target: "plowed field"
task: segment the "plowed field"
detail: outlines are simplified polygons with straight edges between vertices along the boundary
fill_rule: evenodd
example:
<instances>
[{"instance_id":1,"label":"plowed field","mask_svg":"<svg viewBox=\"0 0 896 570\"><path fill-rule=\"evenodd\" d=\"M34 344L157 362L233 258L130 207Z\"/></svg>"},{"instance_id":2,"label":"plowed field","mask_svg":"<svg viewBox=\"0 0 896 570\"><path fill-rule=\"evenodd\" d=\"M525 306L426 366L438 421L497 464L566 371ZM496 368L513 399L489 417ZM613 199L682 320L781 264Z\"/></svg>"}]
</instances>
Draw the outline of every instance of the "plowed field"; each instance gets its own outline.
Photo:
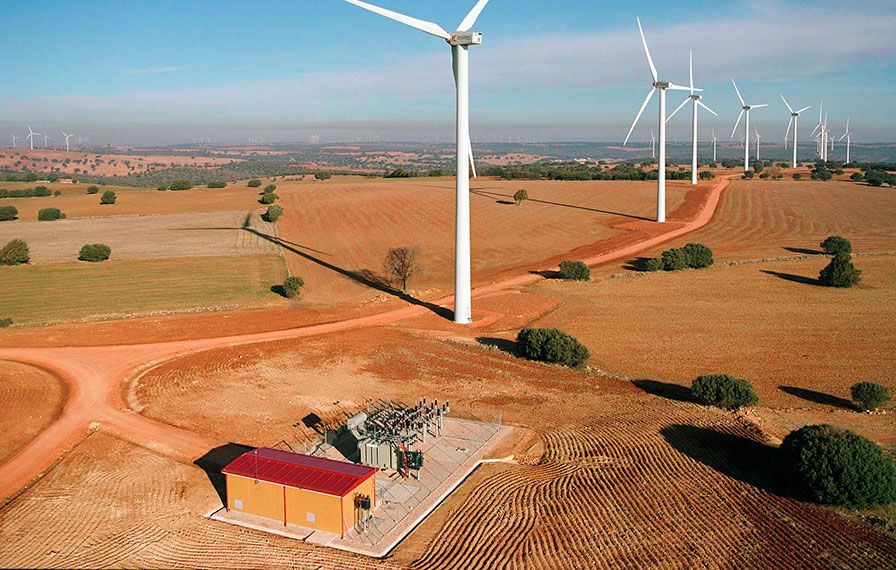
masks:
<instances>
[{"instance_id":1,"label":"plowed field","mask_svg":"<svg viewBox=\"0 0 896 570\"><path fill-rule=\"evenodd\" d=\"M62 384L53 376L41 370L18 363L0 361L0 435L0 462L3 462L52 422L65 403L65 390Z\"/></svg>"}]
</instances>

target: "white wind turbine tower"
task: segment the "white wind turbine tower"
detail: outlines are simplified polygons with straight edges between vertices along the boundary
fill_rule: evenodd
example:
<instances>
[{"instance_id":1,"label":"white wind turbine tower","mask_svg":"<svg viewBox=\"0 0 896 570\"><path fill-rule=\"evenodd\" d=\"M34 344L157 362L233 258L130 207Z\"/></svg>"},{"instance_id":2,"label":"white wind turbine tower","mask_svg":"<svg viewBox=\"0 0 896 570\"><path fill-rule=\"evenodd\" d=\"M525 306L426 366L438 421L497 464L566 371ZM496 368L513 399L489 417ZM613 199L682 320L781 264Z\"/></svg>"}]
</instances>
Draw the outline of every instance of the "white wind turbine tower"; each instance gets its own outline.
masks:
<instances>
[{"instance_id":1,"label":"white wind turbine tower","mask_svg":"<svg viewBox=\"0 0 896 570\"><path fill-rule=\"evenodd\" d=\"M489 0L479 0L459 25L455 33L449 33L437 24L417 19L358 0L346 0L346 2L445 40L451 47L457 99L456 116L456 210L454 323L469 324L472 320L471 295L470 198L469 180L471 166L475 175L470 137L469 116L469 47L482 44L482 33L469 32Z\"/></svg>"},{"instance_id":2,"label":"white wind turbine tower","mask_svg":"<svg viewBox=\"0 0 896 570\"><path fill-rule=\"evenodd\" d=\"M790 112L791 116L785 136L785 149L787 148L788 140L791 128L793 128L793 157L792 164L793 168L797 168L798 133L798 122L800 114L812 108L811 106L805 107L797 111L792 108L782 94L781 98L787 108Z\"/></svg>"},{"instance_id":3,"label":"white wind turbine tower","mask_svg":"<svg viewBox=\"0 0 896 570\"><path fill-rule=\"evenodd\" d=\"M823 113L823 102L822 102L819 109L819 121L815 128L810 135L810 137L814 136L817 131L818 133L816 140L817 141L819 158L823 161L827 162L827 115Z\"/></svg>"},{"instance_id":4,"label":"white wind turbine tower","mask_svg":"<svg viewBox=\"0 0 896 570\"><path fill-rule=\"evenodd\" d=\"M758 126L754 126L754 132L756 144L755 157L757 161L760 160L760 146L761 136L758 130Z\"/></svg>"},{"instance_id":5,"label":"white wind turbine tower","mask_svg":"<svg viewBox=\"0 0 896 570\"><path fill-rule=\"evenodd\" d=\"M717 162L717 140L718 140L714 130L713 128L712 134L713 156L713 162Z\"/></svg>"},{"instance_id":6,"label":"white wind turbine tower","mask_svg":"<svg viewBox=\"0 0 896 570\"><path fill-rule=\"evenodd\" d=\"M11 133L12 148L15 149L16 147L16 141L21 137L17 137L14 133Z\"/></svg>"},{"instance_id":7,"label":"white wind turbine tower","mask_svg":"<svg viewBox=\"0 0 896 570\"><path fill-rule=\"evenodd\" d=\"M745 118L745 132L744 147L745 151L744 172L749 172L750 138L750 110L769 106L767 104L749 105L745 102L740 92L734 79L731 79L738 97L742 105L742 109L732 133L732 139L736 132L742 118Z\"/></svg>"},{"instance_id":8,"label":"white wind turbine tower","mask_svg":"<svg viewBox=\"0 0 896 570\"><path fill-rule=\"evenodd\" d=\"M42 136L43 141L44 145L44 149L47 149L48 147L48 142L49 138L47 133L45 132Z\"/></svg>"},{"instance_id":9,"label":"white wind turbine tower","mask_svg":"<svg viewBox=\"0 0 896 570\"><path fill-rule=\"evenodd\" d=\"M70 151L70 147L69 140L75 134L67 134L63 131L60 131L62 135L63 135L65 139L66 151Z\"/></svg>"},{"instance_id":10,"label":"white wind turbine tower","mask_svg":"<svg viewBox=\"0 0 896 570\"><path fill-rule=\"evenodd\" d=\"M849 164L851 161L850 157L851 143L851 132L849 127L850 123L850 118L848 118L845 133L840 137L840 141L846 140L846 164Z\"/></svg>"},{"instance_id":11,"label":"white wind turbine tower","mask_svg":"<svg viewBox=\"0 0 896 570\"><path fill-rule=\"evenodd\" d=\"M33 150L34 148L34 136L40 134L31 130L30 125L27 126L29 133L26 138L29 140L30 145L30 149Z\"/></svg>"},{"instance_id":12,"label":"white wind turbine tower","mask_svg":"<svg viewBox=\"0 0 896 570\"><path fill-rule=\"evenodd\" d=\"M639 17L637 20L641 38L652 78L652 86L640 108L624 142L625 146L644 111L651 100L656 91L660 91L659 102L659 143L657 209L657 222L662 223L666 222L665 207L666 164L666 90L697 91L703 91L699 89L692 89L669 82L659 80L658 73L651 56Z\"/></svg>"},{"instance_id":13,"label":"white wind turbine tower","mask_svg":"<svg viewBox=\"0 0 896 570\"><path fill-rule=\"evenodd\" d=\"M697 158L698 148L698 106L703 108L718 117L718 114L703 103L701 95L695 93L693 71L693 54L691 50L689 57L690 83L690 94L668 118L667 122L673 118L689 101L692 105L692 174L691 181L692 185L696 185L698 180L698 162Z\"/></svg>"},{"instance_id":14,"label":"white wind turbine tower","mask_svg":"<svg viewBox=\"0 0 896 570\"><path fill-rule=\"evenodd\" d=\"M651 128L651 147L652 153L651 155L652 159L656 159L656 137L653 130Z\"/></svg>"}]
</instances>

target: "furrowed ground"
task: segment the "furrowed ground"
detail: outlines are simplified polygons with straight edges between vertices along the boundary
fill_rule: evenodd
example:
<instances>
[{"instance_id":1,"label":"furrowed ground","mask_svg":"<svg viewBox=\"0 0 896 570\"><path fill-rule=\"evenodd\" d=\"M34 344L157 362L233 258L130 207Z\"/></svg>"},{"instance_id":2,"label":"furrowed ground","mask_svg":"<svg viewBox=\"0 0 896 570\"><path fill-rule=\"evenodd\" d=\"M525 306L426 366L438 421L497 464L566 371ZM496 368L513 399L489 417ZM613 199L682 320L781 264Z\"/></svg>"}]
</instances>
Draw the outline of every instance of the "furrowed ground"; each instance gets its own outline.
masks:
<instances>
[{"instance_id":1,"label":"furrowed ground","mask_svg":"<svg viewBox=\"0 0 896 570\"><path fill-rule=\"evenodd\" d=\"M6 460L54 420L64 404L66 391L61 383L51 374L29 366L12 362L0 361L0 438L0 463Z\"/></svg>"}]
</instances>

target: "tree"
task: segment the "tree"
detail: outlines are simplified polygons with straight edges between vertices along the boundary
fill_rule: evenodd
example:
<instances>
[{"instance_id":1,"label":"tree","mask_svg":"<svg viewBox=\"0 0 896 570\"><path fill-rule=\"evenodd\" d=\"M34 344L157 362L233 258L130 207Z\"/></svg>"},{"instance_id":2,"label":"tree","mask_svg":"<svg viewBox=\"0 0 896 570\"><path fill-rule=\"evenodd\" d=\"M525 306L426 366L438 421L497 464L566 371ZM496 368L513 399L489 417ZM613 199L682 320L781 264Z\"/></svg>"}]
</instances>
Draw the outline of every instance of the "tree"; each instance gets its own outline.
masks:
<instances>
[{"instance_id":1,"label":"tree","mask_svg":"<svg viewBox=\"0 0 896 570\"><path fill-rule=\"evenodd\" d=\"M191 189L193 187L193 183L189 180L183 179L179 179L171 182L168 188L173 191L183 191Z\"/></svg>"},{"instance_id":2,"label":"tree","mask_svg":"<svg viewBox=\"0 0 896 570\"><path fill-rule=\"evenodd\" d=\"M276 223L282 216L284 212L283 207L276 205L272 205L267 208L266 212L262 216L263 220L270 223Z\"/></svg>"},{"instance_id":3,"label":"tree","mask_svg":"<svg viewBox=\"0 0 896 570\"><path fill-rule=\"evenodd\" d=\"M709 180L713 179L715 175L711 172L707 170L704 170L699 173L698 177L702 180Z\"/></svg>"},{"instance_id":4,"label":"tree","mask_svg":"<svg viewBox=\"0 0 896 570\"><path fill-rule=\"evenodd\" d=\"M30 252L26 243L20 239L14 239L5 245L0 251L0 265L12 265L29 263L30 258Z\"/></svg>"},{"instance_id":5,"label":"tree","mask_svg":"<svg viewBox=\"0 0 896 570\"><path fill-rule=\"evenodd\" d=\"M826 238L820 245L824 252L831 255L841 254L852 254L852 247L850 241L843 237L838 235L834 235Z\"/></svg>"},{"instance_id":6,"label":"tree","mask_svg":"<svg viewBox=\"0 0 896 570\"><path fill-rule=\"evenodd\" d=\"M247 182L247 187L254 188L260 187L262 184L261 180L257 179L252 179Z\"/></svg>"},{"instance_id":7,"label":"tree","mask_svg":"<svg viewBox=\"0 0 896 570\"><path fill-rule=\"evenodd\" d=\"M37 218L40 221L53 221L66 218L65 214L61 212L58 208L53 207L49 208L44 208L39 210Z\"/></svg>"},{"instance_id":8,"label":"tree","mask_svg":"<svg viewBox=\"0 0 896 570\"><path fill-rule=\"evenodd\" d=\"M684 269L688 266L688 258L683 249L675 248L663 252L661 257L663 262L663 267L665 271L674 271Z\"/></svg>"},{"instance_id":9,"label":"tree","mask_svg":"<svg viewBox=\"0 0 896 570\"><path fill-rule=\"evenodd\" d=\"M874 410L887 403L891 398L889 391L885 386L871 382L861 382L854 384L851 388L851 393L853 401L860 409L867 411Z\"/></svg>"},{"instance_id":10,"label":"tree","mask_svg":"<svg viewBox=\"0 0 896 570\"><path fill-rule=\"evenodd\" d=\"M794 173L792 176L795 181L799 181L802 180L803 176L803 174L801 173Z\"/></svg>"},{"instance_id":11,"label":"tree","mask_svg":"<svg viewBox=\"0 0 896 570\"><path fill-rule=\"evenodd\" d=\"M157 186L157 190L160 191L167 191L169 188L170 187L166 184L161 184Z\"/></svg>"},{"instance_id":12,"label":"tree","mask_svg":"<svg viewBox=\"0 0 896 570\"><path fill-rule=\"evenodd\" d=\"M315 179L320 180L328 180L332 178L331 174L325 173L315 173Z\"/></svg>"},{"instance_id":13,"label":"tree","mask_svg":"<svg viewBox=\"0 0 896 570\"><path fill-rule=\"evenodd\" d=\"M573 337L553 328L524 328L518 333L517 342L519 353L526 359L559 364L575 368L583 366L590 357L588 349Z\"/></svg>"},{"instance_id":14,"label":"tree","mask_svg":"<svg viewBox=\"0 0 896 570\"><path fill-rule=\"evenodd\" d=\"M525 201L529 199L528 193L526 189L520 189L514 193L513 198L517 206L521 205Z\"/></svg>"},{"instance_id":15,"label":"tree","mask_svg":"<svg viewBox=\"0 0 896 570\"><path fill-rule=\"evenodd\" d=\"M682 249L687 259L687 266L694 269L700 269L712 266L714 262L712 250L703 244L695 243L689 243Z\"/></svg>"},{"instance_id":16,"label":"tree","mask_svg":"<svg viewBox=\"0 0 896 570\"><path fill-rule=\"evenodd\" d=\"M848 430L825 424L806 426L790 433L784 439L780 448L782 473L787 474L798 493L817 503L861 507L896 502L896 467L879 446Z\"/></svg>"},{"instance_id":17,"label":"tree","mask_svg":"<svg viewBox=\"0 0 896 570\"><path fill-rule=\"evenodd\" d=\"M659 258L649 258L644 262L644 266L645 270L653 272L654 271L660 271L664 270L664 263L663 259Z\"/></svg>"},{"instance_id":18,"label":"tree","mask_svg":"<svg viewBox=\"0 0 896 570\"><path fill-rule=\"evenodd\" d=\"M753 171L746 171L743 176L743 179L753 179L755 174L754 173Z\"/></svg>"},{"instance_id":19,"label":"tree","mask_svg":"<svg viewBox=\"0 0 896 570\"><path fill-rule=\"evenodd\" d=\"M13 206L0 206L0 221L8 221L17 219L18 212L17 208Z\"/></svg>"},{"instance_id":20,"label":"tree","mask_svg":"<svg viewBox=\"0 0 896 570\"><path fill-rule=\"evenodd\" d=\"M565 260L560 262L559 266L560 270L560 275L562 279L567 280L588 281L590 278L590 271L587 265L583 261Z\"/></svg>"},{"instance_id":21,"label":"tree","mask_svg":"<svg viewBox=\"0 0 896 570\"><path fill-rule=\"evenodd\" d=\"M725 409L734 410L744 406L750 406L758 403L758 398L751 384L745 380L736 378L726 374L702 375L693 381L691 389L692 395L696 401L702 404L719 407Z\"/></svg>"},{"instance_id":22,"label":"tree","mask_svg":"<svg viewBox=\"0 0 896 570\"><path fill-rule=\"evenodd\" d=\"M415 247L400 247L390 249L387 254L384 261L384 270L387 276L395 283L400 283L402 291L407 291L407 285L412 278L421 272L422 268L421 264L419 260L420 254L419 249Z\"/></svg>"},{"instance_id":23,"label":"tree","mask_svg":"<svg viewBox=\"0 0 896 570\"><path fill-rule=\"evenodd\" d=\"M282 285L283 294L288 298L295 298L299 296L301 288L303 288L305 284L302 278L297 276L288 276Z\"/></svg>"},{"instance_id":24,"label":"tree","mask_svg":"<svg viewBox=\"0 0 896 570\"><path fill-rule=\"evenodd\" d=\"M207 187L211 189L217 189L226 188L227 184L226 182L222 181L213 181L208 183Z\"/></svg>"},{"instance_id":25,"label":"tree","mask_svg":"<svg viewBox=\"0 0 896 570\"><path fill-rule=\"evenodd\" d=\"M849 254L841 253L834 256L829 265L822 269L819 275L819 281L826 286L840 288L850 288L858 284L861 280L861 271L855 268L852 262Z\"/></svg>"},{"instance_id":26,"label":"tree","mask_svg":"<svg viewBox=\"0 0 896 570\"><path fill-rule=\"evenodd\" d=\"M264 193L268 194L272 193L276 190L277 186L274 184L268 184L264 189Z\"/></svg>"},{"instance_id":27,"label":"tree","mask_svg":"<svg viewBox=\"0 0 896 570\"><path fill-rule=\"evenodd\" d=\"M107 205L116 204L117 196L115 192L106 190L101 197L100 204Z\"/></svg>"},{"instance_id":28,"label":"tree","mask_svg":"<svg viewBox=\"0 0 896 570\"><path fill-rule=\"evenodd\" d=\"M856 182L861 182L865 179L862 173L856 172L850 176L850 180Z\"/></svg>"},{"instance_id":29,"label":"tree","mask_svg":"<svg viewBox=\"0 0 896 570\"><path fill-rule=\"evenodd\" d=\"M108 260L111 255L111 248L104 244L86 244L81 248L78 259L82 261L91 262L98 262Z\"/></svg>"},{"instance_id":30,"label":"tree","mask_svg":"<svg viewBox=\"0 0 896 570\"><path fill-rule=\"evenodd\" d=\"M265 193L260 197L259 202L266 205L272 204L279 198L277 194L271 193Z\"/></svg>"},{"instance_id":31,"label":"tree","mask_svg":"<svg viewBox=\"0 0 896 570\"><path fill-rule=\"evenodd\" d=\"M4 318L0 319L0 328L7 328L11 326L13 324L13 320L10 318Z\"/></svg>"}]
</instances>

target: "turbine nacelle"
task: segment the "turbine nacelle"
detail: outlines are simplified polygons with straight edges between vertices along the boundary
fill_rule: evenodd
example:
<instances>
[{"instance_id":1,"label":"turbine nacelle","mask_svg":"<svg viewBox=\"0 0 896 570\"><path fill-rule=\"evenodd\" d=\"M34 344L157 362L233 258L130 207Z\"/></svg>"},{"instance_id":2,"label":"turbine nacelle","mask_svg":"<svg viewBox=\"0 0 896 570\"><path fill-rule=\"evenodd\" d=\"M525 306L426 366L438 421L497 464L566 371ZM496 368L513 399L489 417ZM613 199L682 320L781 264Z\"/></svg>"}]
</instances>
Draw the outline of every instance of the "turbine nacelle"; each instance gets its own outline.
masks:
<instances>
[{"instance_id":1,"label":"turbine nacelle","mask_svg":"<svg viewBox=\"0 0 896 570\"><path fill-rule=\"evenodd\" d=\"M456 46L461 46L465 47L475 45L482 45L483 41L483 34L475 32L456 31L446 40L449 45Z\"/></svg>"}]
</instances>

